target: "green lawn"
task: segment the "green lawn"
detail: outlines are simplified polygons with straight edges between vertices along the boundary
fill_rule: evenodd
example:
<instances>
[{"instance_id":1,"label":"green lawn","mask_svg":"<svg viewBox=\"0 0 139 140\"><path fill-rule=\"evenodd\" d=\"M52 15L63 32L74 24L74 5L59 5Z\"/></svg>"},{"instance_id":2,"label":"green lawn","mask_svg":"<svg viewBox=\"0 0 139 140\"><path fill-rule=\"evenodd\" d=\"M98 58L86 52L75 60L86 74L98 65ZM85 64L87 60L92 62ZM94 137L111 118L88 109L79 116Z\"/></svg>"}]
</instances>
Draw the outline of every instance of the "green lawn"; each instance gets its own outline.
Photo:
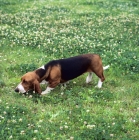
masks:
<instances>
[{"instance_id":1,"label":"green lawn","mask_svg":"<svg viewBox=\"0 0 139 140\"><path fill-rule=\"evenodd\" d=\"M139 140L139 0L45 0L0 0L0 140L7 140L11 139L16 140L68 140ZM20 81L22 75L39 67L51 60L56 59L65 58L85 53L96 53L100 55L103 61L104 66L109 64L110 68L104 72L106 79L101 90L94 87L99 80L95 75L92 82L88 86L85 82L87 73L71 81L63 91L60 85L48 95L44 96L40 96L37 94L29 93L26 95L15 93L14 89ZM43 91L46 88L42 86Z\"/></svg>"}]
</instances>

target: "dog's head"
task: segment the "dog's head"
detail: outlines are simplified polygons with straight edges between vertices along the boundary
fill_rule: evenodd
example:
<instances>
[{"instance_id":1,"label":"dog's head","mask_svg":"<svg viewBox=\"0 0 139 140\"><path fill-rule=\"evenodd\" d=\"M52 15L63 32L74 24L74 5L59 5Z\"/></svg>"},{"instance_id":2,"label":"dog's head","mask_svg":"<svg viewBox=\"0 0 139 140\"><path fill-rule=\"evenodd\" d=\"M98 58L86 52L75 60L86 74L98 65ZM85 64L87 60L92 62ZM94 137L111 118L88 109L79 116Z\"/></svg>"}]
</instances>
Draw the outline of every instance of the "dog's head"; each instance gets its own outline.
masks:
<instances>
[{"instance_id":1,"label":"dog's head","mask_svg":"<svg viewBox=\"0 0 139 140\"><path fill-rule=\"evenodd\" d=\"M33 90L40 94L41 94L41 92L40 83L39 83L37 74L34 72L30 72L26 73L26 74L22 76L20 84L15 88L15 92L25 93L29 91L29 90Z\"/></svg>"}]
</instances>

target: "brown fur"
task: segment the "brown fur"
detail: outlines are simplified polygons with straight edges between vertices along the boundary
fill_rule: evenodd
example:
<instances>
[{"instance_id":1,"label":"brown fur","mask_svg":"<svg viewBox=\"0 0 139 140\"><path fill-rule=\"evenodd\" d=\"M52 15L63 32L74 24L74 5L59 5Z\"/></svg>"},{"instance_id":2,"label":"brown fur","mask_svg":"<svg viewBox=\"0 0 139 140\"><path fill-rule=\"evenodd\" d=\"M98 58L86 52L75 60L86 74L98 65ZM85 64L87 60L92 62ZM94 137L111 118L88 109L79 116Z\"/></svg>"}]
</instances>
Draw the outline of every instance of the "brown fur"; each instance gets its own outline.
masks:
<instances>
[{"instance_id":1,"label":"brown fur","mask_svg":"<svg viewBox=\"0 0 139 140\"><path fill-rule=\"evenodd\" d=\"M38 93L41 93L40 83L39 82L39 78L37 74L33 71L34 72L29 72L22 76L21 81L22 85L27 92L29 89L32 89Z\"/></svg>"}]
</instances>

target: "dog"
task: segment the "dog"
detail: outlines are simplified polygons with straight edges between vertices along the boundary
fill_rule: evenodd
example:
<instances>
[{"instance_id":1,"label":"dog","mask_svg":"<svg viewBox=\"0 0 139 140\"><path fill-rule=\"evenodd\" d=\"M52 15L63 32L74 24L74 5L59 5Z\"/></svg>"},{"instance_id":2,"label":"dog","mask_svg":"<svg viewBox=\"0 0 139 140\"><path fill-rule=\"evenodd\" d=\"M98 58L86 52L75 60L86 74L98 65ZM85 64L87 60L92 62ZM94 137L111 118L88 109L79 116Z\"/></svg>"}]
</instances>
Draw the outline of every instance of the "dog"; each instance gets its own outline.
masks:
<instances>
[{"instance_id":1,"label":"dog","mask_svg":"<svg viewBox=\"0 0 139 140\"><path fill-rule=\"evenodd\" d=\"M44 95L48 93L55 88L58 84L63 83L64 83L77 77L87 72L89 73L86 79L86 83L87 83L91 82L92 78L92 74L94 73L98 76L99 80L97 86L99 88L103 87L102 86L102 84L105 79L103 72L103 70L108 69L109 67L109 65L104 67L102 65L102 61L99 55L97 54L84 54L82 55L76 56L64 59L54 60L51 61L39 68L31 72L29 72L22 76L21 81L21 83L15 88L15 92L25 93L29 91L29 90L33 90L39 94L42 95ZM40 86L41 83L45 84L49 84L48 85L45 91L42 92Z\"/></svg>"}]
</instances>

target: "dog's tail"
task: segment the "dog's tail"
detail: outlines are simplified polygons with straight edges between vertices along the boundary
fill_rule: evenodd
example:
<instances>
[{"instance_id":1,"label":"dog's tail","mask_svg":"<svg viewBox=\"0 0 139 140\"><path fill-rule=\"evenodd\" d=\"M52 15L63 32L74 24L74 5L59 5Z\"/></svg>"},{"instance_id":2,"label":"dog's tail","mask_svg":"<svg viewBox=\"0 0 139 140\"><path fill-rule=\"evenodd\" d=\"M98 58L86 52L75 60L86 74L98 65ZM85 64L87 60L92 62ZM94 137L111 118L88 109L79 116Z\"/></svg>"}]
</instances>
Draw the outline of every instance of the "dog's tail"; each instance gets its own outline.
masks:
<instances>
[{"instance_id":1,"label":"dog's tail","mask_svg":"<svg viewBox=\"0 0 139 140\"><path fill-rule=\"evenodd\" d=\"M108 66L103 67L103 70L105 70L109 68L110 66L111 65L106 65Z\"/></svg>"}]
</instances>

